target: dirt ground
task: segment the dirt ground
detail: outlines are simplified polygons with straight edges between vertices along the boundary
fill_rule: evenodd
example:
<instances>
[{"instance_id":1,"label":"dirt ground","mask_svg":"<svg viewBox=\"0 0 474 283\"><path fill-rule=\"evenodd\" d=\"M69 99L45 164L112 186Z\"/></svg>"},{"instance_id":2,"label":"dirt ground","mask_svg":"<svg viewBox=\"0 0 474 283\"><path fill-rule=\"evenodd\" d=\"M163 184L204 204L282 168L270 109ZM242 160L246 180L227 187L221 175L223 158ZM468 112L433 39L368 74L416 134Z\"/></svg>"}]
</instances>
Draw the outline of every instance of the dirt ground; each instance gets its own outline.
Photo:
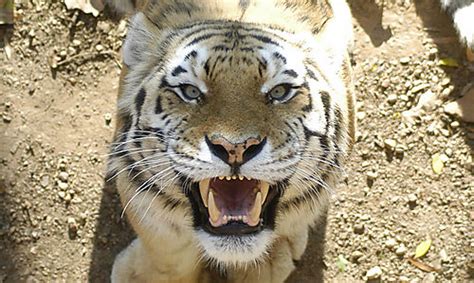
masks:
<instances>
[{"instance_id":1,"label":"dirt ground","mask_svg":"<svg viewBox=\"0 0 474 283\"><path fill-rule=\"evenodd\" d=\"M464 88L474 80L474 65L467 62L450 20L433 0L387 0L383 1L351 0L356 37L353 53L355 82L358 99L358 126L357 141L346 169L345 178L338 189L329 214L324 255L312 243L290 282L315 282L322 266L327 282L353 282L374 279L383 282L465 282L474 280L473 194L474 182L473 172L474 127L444 113L443 106L461 95ZM78 11L67 11L62 1L30 0L17 3L17 20L11 41L12 57L8 60L3 41L0 50L0 282L38 282L56 281L79 282L107 282L114 256L133 238L133 233L120 215L121 210L114 186L103 186L108 147L113 133L116 95L120 70L120 45L126 30L125 22L105 11L97 18ZM403 113L417 105L420 96L430 92L439 99L413 120L415 125L407 126ZM418 244L427 239L432 239L431 249L419 261L438 271L427 273L409 262ZM443 166L441 174L434 173L432 166L433 157L440 157ZM454 59L458 67L441 66L438 60Z\"/></svg>"}]
</instances>

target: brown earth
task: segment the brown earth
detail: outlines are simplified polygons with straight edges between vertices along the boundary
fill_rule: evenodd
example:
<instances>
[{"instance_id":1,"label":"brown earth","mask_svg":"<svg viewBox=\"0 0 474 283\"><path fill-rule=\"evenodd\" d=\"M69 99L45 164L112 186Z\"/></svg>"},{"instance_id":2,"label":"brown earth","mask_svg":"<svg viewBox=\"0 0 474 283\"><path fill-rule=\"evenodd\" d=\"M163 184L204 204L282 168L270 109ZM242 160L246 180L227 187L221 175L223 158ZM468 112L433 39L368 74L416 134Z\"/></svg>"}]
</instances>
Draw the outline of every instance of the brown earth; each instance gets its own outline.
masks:
<instances>
[{"instance_id":1,"label":"brown earth","mask_svg":"<svg viewBox=\"0 0 474 283\"><path fill-rule=\"evenodd\" d=\"M292 278L291 282L315 282L322 270L328 282L350 282L367 280L366 272L377 265L383 274L375 280L391 282L465 282L474 280L473 241L473 168L474 128L445 114L442 106L461 95L463 88L474 81L474 67L464 60L464 49L459 44L450 20L432 0L391 0L381 1L351 0L356 30L356 43L353 51L356 90L358 95L358 128L357 141L346 170L345 178L335 194L328 221L324 257L312 241L303 261ZM133 238L133 234L120 215L121 210L114 186L104 186L104 174L109 144L113 133L114 115L120 66L119 49L126 29L124 21L116 20L107 11L96 18L78 11L67 11L61 1L22 1L17 6L17 19L10 42L14 54L8 59L5 52L0 52L0 217L0 282L90 281L102 282L107 280L114 257ZM430 91L439 98L415 119L415 126L407 126L402 117L402 112L414 108L420 96ZM420 261L433 267L440 272L424 272L408 262L419 242L432 238L431 248ZM434 173L431 164L434 154L440 154L444 167L440 174ZM438 64L439 59L453 58L460 66L450 67ZM3 40L0 51L6 47Z\"/></svg>"}]
</instances>

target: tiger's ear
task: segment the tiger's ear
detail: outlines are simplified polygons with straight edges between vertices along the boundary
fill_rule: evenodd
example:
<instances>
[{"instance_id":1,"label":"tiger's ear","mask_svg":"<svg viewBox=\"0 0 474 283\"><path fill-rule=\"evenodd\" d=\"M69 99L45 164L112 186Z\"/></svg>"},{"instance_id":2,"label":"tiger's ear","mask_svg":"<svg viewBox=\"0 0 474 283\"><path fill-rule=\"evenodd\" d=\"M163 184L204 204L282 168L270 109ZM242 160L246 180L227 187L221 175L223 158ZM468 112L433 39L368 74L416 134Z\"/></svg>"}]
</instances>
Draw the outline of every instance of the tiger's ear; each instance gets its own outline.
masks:
<instances>
[{"instance_id":1,"label":"tiger's ear","mask_svg":"<svg viewBox=\"0 0 474 283\"><path fill-rule=\"evenodd\" d=\"M160 33L157 27L142 13L140 12L131 18L126 38L122 50L124 64L128 67L132 68L143 61L147 60L147 57L153 54L153 44L156 40L156 36Z\"/></svg>"}]
</instances>

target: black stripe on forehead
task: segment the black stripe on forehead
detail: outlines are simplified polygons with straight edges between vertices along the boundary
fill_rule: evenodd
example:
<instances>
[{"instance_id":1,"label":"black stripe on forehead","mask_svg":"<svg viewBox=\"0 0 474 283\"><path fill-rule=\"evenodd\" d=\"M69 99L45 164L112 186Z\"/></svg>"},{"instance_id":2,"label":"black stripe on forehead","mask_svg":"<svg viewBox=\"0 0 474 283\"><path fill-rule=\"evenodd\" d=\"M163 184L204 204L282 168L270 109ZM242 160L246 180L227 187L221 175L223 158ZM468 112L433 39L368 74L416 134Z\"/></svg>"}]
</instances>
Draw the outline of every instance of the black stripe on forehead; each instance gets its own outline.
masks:
<instances>
[{"instance_id":1,"label":"black stripe on forehead","mask_svg":"<svg viewBox=\"0 0 474 283\"><path fill-rule=\"evenodd\" d=\"M277 52L274 52L273 55L273 57L282 61L284 63L282 64L287 64L287 60L285 56L284 57L281 53Z\"/></svg>"},{"instance_id":2,"label":"black stripe on forehead","mask_svg":"<svg viewBox=\"0 0 474 283\"><path fill-rule=\"evenodd\" d=\"M172 71L171 75L175 77L182 73L187 73L187 70L183 68L183 67L179 65L180 66L178 66Z\"/></svg>"},{"instance_id":3,"label":"black stripe on forehead","mask_svg":"<svg viewBox=\"0 0 474 283\"><path fill-rule=\"evenodd\" d=\"M144 88L142 87L139 91L136 97L135 98L135 103L136 111L138 118L141 114L142 107L143 105L145 100L146 92Z\"/></svg>"}]
</instances>

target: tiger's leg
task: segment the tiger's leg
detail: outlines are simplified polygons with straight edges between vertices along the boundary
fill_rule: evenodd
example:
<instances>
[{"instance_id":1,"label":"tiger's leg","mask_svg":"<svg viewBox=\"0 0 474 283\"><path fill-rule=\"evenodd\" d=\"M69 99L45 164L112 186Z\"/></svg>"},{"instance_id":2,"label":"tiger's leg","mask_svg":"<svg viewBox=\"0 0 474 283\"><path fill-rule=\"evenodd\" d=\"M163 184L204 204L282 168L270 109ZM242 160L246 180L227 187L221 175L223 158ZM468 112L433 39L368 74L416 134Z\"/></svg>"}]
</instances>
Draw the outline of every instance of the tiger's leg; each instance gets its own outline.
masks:
<instances>
[{"instance_id":1,"label":"tiger's leg","mask_svg":"<svg viewBox=\"0 0 474 283\"><path fill-rule=\"evenodd\" d=\"M198 262L197 254L195 254L196 249L185 246L174 250L167 249L170 253L163 253L163 249L157 249L145 244L141 239L137 238L125 249L116 257L113 267L111 277L111 282L168 282L172 283L197 282L206 282L207 275ZM164 241L158 245L166 247L168 243Z\"/></svg>"}]
</instances>

